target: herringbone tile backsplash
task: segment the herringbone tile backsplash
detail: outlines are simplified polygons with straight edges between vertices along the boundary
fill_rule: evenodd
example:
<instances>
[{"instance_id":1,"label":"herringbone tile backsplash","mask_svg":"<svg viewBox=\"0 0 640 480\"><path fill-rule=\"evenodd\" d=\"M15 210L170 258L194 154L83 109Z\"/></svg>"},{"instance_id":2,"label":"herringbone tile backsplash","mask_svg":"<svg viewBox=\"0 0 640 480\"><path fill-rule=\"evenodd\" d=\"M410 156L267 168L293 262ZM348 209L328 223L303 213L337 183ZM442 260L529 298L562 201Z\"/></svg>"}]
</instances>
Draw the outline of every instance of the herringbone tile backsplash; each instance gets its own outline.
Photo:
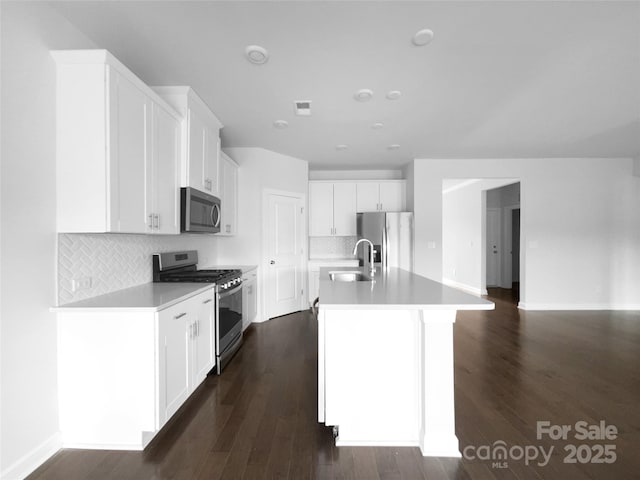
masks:
<instances>
[{"instance_id":1,"label":"herringbone tile backsplash","mask_svg":"<svg viewBox=\"0 0 640 480\"><path fill-rule=\"evenodd\" d=\"M153 281L151 257L153 253L193 249L198 250L200 263L215 263L216 255L215 238L208 235L177 235L165 236L110 234L58 234L58 303L64 304ZM91 288L81 289L74 292L72 286L73 279L91 278Z\"/></svg>"}]
</instances>

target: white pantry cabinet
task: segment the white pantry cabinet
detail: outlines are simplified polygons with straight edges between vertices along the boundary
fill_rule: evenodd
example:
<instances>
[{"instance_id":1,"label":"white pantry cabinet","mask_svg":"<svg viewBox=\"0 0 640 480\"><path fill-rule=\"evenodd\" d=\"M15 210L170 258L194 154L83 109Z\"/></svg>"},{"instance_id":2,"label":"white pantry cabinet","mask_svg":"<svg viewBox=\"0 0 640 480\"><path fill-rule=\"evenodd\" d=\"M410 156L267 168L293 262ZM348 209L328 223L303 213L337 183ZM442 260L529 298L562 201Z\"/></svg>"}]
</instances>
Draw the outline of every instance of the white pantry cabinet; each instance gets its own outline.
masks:
<instances>
[{"instance_id":1,"label":"white pantry cabinet","mask_svg":"<svg viewBox=\"0 0 640 480\"><path fill-rule=\"evenodd\" d=\"M220 144L219 131L223 125L205 103L192 88L185 86L169 86L165 87L153 87L155 91L183 116L182 125L182 137L183 141L180 182L183 187L192 187L196 189L216 196L220 196L220 185L222 180L220 170Z\"/></svg>"},{"instance_id":2,"label":"white pantry cabinet","mask_svg":"<svg viewBox=\"0 0 640 480\"><path fill-rule=\"evenodd\" d=\"M404 211L406 207L405 180L387 180L385 181L359 181L356 185L357 196L356 206L357 212L365 212L386 211L391 212L400 211Z\"/></svg>"},{"instance_id":3,"label":"white pantry cabinet","mask_svg":"<svg viewBox=\"0 0 640 480\"><path fill-rule=\"evenodd\" d=\"M144 448L198 386L215 364L214 348L215 290L211 288L159 311L119 308L65 309L58 312L58 364L60 425L64 447L140 450Z\"/></svg>"},{"instance_id":4,"label":"white pantry cabinet","mask_svg":"<svg viewBox=\"0 0 640 480\"><path fill-rule=\"evenodd\" d=\"M243 272L243 331L255 320L257 313L257 267L251 270Z\"/></svg>"},{"instance_id":5,"label":"white pantry cabinet","mask_svg":"<svg viewBox=\"0 0 640 480\"><path fill-rule=\"evenodd\" d=\"M56 120L57 158L57 230L63 232L179 233L178 211L178 166L180 147L180 117L172 108L106 50L77 50L73 51L53 51L52 55L57 63L57 115Z\"/></svg>"},{"instance_id":6,"label":"white pantry cabinet","mask_svg":"<svg viewBox=\"0 0 640 480\"><path fill-rule=\"evenodd\" d=\"M238 179L238 165L229 157L223 152L221 152L220 161L220 188L219 194L221 201L221 229L219 234L230 236L237 234L237 201Z\"/></svg>"},{"instance_id":7,"label":"white pantry cabinet","mask_svg":"<svg viewBox=\"0 0 640 480\"><path fill-rule=\"evenodd\" d=\"M352 182L341 182L309 181L309 236L356 236L356 184Z\"/></svg>"}]
</instances>

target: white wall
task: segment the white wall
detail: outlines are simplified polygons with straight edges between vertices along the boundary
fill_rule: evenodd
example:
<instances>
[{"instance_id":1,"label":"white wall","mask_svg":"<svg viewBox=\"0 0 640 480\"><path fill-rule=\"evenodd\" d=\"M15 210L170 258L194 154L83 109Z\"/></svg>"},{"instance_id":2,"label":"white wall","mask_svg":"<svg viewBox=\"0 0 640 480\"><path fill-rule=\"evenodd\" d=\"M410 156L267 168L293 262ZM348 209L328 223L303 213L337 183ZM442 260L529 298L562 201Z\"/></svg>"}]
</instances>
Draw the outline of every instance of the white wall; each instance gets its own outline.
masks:
<instances>
[{"instance_id":1,"label":"white wall","mask_svg":"<svg viewBox=\"0 0 640 480\"><path fill-rule=\"evenodd\" d=\"M224 151L239 164L238 179L238 224L237 235L232 237L218 237L217 264L238 264L243 265L254 264L259 266L258 283L258 321L266 320L264 310L265 265L266 261L263 244L263 191L267 189L284 191L303 194L306 203L308 203L308 162L260 148L229 148ZM305 227L304 238L307 239L307 231Z\"/></svg>"},{"instance_id":2,"label":"white wall","mask_svg":"<svg viewBox=\"0 0 640 480\"><path fill-rule=\"evenodd\" d=\"M309 180L383 180L402 179L404 178L402 170L313 170L309 172Z\"/></svg>"},{"instance_id":3,"label":"white wall","mask_svg":"<svg viewBox=\"0 0 640 480\"><path fill-rule=\"evenodd\" d=\"M483 179L443 193L442 206L442 243L443 261L442 282L461 288L476 294L486 294L486 270L484 262L485 238L485 210L492 202L489 197L499 197L493 200L494 206L499 207L502 201L499 187L513 180L495 179ZM482 195L486 190L486 202Z\"/></svg>"},{"instance_id":4,"label":"white wall","mask_svg":"<svg viewBox=\"0 0 640 480\"><path fill-rule=\"evenodd\" d=\"M55 64L49 54L51 48L96 48L94 44L48 6L41 4L1 2L1 88L2 114L1 147L2 161L1 170L2 266L1 345L0 476L7 479L20 478L28 473L59 448L56 361L56 319L47 309L56 303L55 118Z\"/></svg>"},{"instance_id":5,"label":"white wall","mask_svg":"<svg viewBox=\"0 0 640 480\"><path fill-rule=\"evenodd\" d=\"M443 277L442 252L442 180L446 178L488 178L507 177L521 179L521 242L524 247L521 253L521 307L533 309L577 309L640 308L640 225L640 178L632 176L633 161L629 159L482 159L442 160L418 159L414 162L414 201L416 246L415 257L416 272L437 280ZM436 248L428 248L428 241L436 242Z\"/></svg>"}]
</instances>

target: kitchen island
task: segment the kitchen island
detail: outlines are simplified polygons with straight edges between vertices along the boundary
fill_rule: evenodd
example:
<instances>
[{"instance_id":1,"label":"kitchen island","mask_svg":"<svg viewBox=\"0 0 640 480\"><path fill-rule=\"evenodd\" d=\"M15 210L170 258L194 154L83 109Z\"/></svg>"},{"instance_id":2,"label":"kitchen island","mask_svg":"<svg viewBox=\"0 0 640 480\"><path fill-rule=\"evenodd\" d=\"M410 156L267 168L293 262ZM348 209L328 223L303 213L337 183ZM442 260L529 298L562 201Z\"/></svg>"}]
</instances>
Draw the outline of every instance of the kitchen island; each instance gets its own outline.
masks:
<instances>
[{"instance_id":1,"label":"kitchen island","mask_svg":"<svg viewBox=\"0 0 640 480\"><path fill-rule=\"evenodd\" d=\"M336 445L419 446L424 456L461 456L455 432L453 330L457 310L492 310L493 303L401 269L389 268L382 272L378 271L371 281L332 281L329 274L337 270L358 272L366 277L368 273L356 268L322 268L320 274L320 297L318 320L318 421L336 428Z\"/></svg>"}]
</instances>

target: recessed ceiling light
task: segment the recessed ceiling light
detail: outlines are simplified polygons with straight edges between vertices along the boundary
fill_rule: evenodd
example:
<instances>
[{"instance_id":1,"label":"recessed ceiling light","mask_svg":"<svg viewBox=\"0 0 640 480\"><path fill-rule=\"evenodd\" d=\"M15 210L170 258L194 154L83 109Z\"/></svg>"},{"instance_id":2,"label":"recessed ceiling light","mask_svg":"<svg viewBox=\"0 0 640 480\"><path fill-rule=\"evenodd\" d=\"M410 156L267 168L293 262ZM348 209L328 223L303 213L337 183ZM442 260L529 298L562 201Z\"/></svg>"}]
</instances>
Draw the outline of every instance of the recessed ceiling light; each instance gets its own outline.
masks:
<instances>
[{"instance_id":1,"label":"recessed ceiling light","mask_svg":"<svg viewBox=\"0 0 640 480\"><path fill-rule=\"evenodd\" d=\"M277 120L273 122L274 127L280 129L284 129L288 127L288 122L284 120Z\"/></svg>"},{"instance_id":2,"label":"recessed ceiling light","mask_svg":"<svg viewBox=\"0 0 640 480\"><path fill-rule=\"evenodd\" d=\"M362 90L359 90L354 94L354 98L358 101L362 102L367 101L372 99L373 95L373 91L369 89L360 89Z\"/></svg>"},{"instance_id":3,"label":"recessed ceiling light","mask_svg":"<svg viewBox=\"0 0 640 480\"><path fill-rule=\"evenodd\" d=\"M422 29L415 34L412 39L413 44L417 46L424 46L428 44L433 40L434 34L433 30L427 29Z\"/></svg>"},{"instance_id":4,"label":"recessed ceiling light","mask_svg":"<svg viewBox=\"0 0 640 480\"><path fill-rule=\"evenodd\" d=\"M391 90L393 91L389 91L386 95L386 98L390 100L395 100L399 98L402 94L400 91L396 90Z\"/></svg>"},{"instance_id":5,"label":"recessed ceiling light","mask_svg":"<svg viewBox=\"0 0 640 480\"><path fill-rule=\"evenodd\" d=\"M348 146L344 144L340 144L335 146L336 150L341 151L345 150L349 147Z\"/></svg>"},{"instance_id":6,"label":"recessed ceiling light","mask_svg":"<svg viewBox=\"0 0 640 480\"><path fill-rule=\"evenodd\" d=\"M247 58L251 63L259 65L266 63L269 57L269 55L266 49L260 46L256 45L248 45L245 50L245 54Z\"/></svg>"},{"instance_id":7,"label":"recessed ceiling light","mask_svg":"<svg viewBox=\"0 0 640 480\"><path fill-rule=\"evenodd\" d=\"M380 129L384 127L384 124L379 122L375 123L370 127L373 129Z\"/></svg>"},{"instance_id":8,"label":"recessed ceiling light","mask_svg":"<svg viewBox=\"0 0 640 480\"><path fill-rule=\"evenodd\" d=\"M393 144L386 147L390 150L396 150L400 148L400 145L398 144Z\"/></svg>"}]
</instances>

